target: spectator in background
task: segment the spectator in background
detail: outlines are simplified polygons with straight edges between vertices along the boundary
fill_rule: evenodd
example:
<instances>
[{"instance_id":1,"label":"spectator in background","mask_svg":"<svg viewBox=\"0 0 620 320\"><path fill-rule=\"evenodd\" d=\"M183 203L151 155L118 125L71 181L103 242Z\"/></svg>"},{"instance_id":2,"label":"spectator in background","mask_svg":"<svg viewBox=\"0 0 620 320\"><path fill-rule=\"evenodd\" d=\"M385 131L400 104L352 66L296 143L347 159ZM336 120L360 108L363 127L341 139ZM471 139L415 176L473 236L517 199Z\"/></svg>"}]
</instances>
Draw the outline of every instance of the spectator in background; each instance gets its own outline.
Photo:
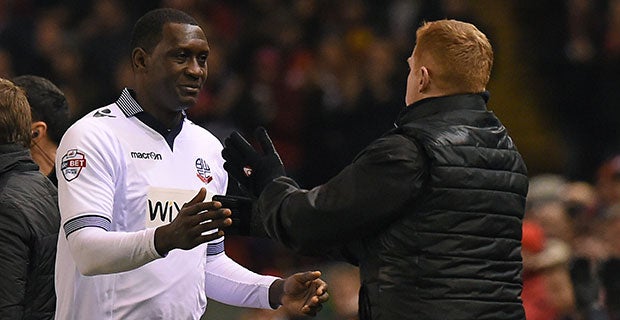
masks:
<instances>
[{"instance_id":1,"label":"spectator in background","mask_svg":"<svg viewBox=\"0 0 620 320\"><path fill-rule=\"evenodd\" d=\"M70 119L68 103L62 91L50 81L42 77L31 75L24 75L14 78L12 81L26 92L31 111L32 121L31 129L32 135L32 142L30 147L30 151L33 159L39 166L41 172L45 175L57 186L57 180L54 160L56 156L56 151L63 135L70 125Z\"/></svg>"},{"instance_id":2,"label":"spectator in background","mask_svg":"<svg viewBox=\"0 0 620 320\"><path fill-rule=\"evenodd\" d=\"M620 319L620 277L618 271L620 266L620 160L620 155L615 155L608 159L598 168L596 184L597 190L601 200L601 212L599 212L597 234L603 245L602 253L596 256L597 260L592 260L589 266L589 270L597 276L601 287L603 289L604 305L608 312L610 320L616 320Z\"/></svg>"},{"instance_id":3,"label":"spectator in background","mask_svg":"<svg viewBox=\"0 0 620 320\"><path fill-rule=\"evenodd\" d=\"M607 310L610 320L620 320L620 273L617 271L620 270L620 204L617 204L607 211L603 220L603 236L608 248L608 255L606 259L602 261L598 269L598 274L602 288L604 289L604 304Z\"/></svg>"},{"instance_id":4,"label":"spectator in background","mask_svg":"<svg viewBox=\"0 0 620 320\"><path fill-rule=\"evenodd\" d=\"M536 222L526 219L523 223L522 250L523 264L523 287L522 298L527 320L548 320L575 319L576 310L574 293L569 270L570 248L564 241L546 237L543 228Z\"/></svg>"},{"instance_id":5,"label":"spectator in background","mask_svg":"<svg viewBox=\"0 0 620 320\"><path fill-rule=\"evenodd\" d=\"M568 213L567 208L562 198L563 191L567 184L567 181L559 175L546 174L544 175L535 176L530 179L530 187L528 191L526 217L535 221L544 229L547 237L555 238L563 240L567 244L572 245L574 239L572 218Z\"/></svg>"},{"instance_id":6,"label":"spectator in background","mask_svg":"<svg viewBox=\"0 0 620 320\"><path fill-rule=\"evenodd\" d=\"M28 148L31 144L31 113L24 91L9 81L0 78L0 319L53 319L56 299L54 291L54 265L60 218L57 202L57 190L49 180L39 172L39 168L30 156Z\"/></svg>"},{"instance_id":7,"label":"spectator in background","mask_svg":"<svg viewBox=\"0 0 620 320\"><path fill-rule=\"evenodd\" d=\"M601 206L604 208L608 208L620 203L620 155L613 155L602 163L597 169L597 173L595 183L596 188L600 198Z\"/></svg>"},{"instance_id":8,"label":"spectator in background","mask_svg":"<svg viewBox=\"0 0 620 320\"><path fill-rule=\"evenodd\" d=\"M570 319L608 320L607 310L604 303L604 290L599 273L601 263L607 260L609 249L603 236L605 224L602 220L602 209L598 194L593 186L587 182L569 181L562 176L555 174L541 174L531 178L527 201L526 219L532 224L536 224L543 232L543 236L549 244L565 243L569 250L568 264L572 289L574 296L574 311L570 312L567 308L557 308L557 303L552 303L557 316L561 316ZM534 278L546 278L550 281L546 268L543 273L535 272L529 274L532 278L529 285L535 287L540 287L540 281ZM530 303L531 308L535 309L542 304L531 298ZM553 302L561 298L561 294L555 293L549 301ZM524 288L524 292L534 292L538 289ZM550 270L560 271L560 267L555 267ZM525 262L527 254L523 255ZM563 279L555 277L557 281ZM553 273L561 275L558 271Z\"/></svg>"}]
</instances>

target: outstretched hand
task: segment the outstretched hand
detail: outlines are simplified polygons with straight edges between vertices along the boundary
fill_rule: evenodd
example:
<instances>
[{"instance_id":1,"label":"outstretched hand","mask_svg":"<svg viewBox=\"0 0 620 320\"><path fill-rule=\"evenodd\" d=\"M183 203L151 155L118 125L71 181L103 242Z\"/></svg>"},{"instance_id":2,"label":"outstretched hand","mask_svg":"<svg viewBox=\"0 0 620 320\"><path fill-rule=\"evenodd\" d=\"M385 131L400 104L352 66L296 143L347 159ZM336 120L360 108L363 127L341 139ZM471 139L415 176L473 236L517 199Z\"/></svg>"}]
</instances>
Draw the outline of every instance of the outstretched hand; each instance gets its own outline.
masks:
<instances>
[{"instance_id":1,"label":"outstretched hand","mask_svg":"<svg viewBox=\"0 0 620 320\"><path fill-rule=\"evenodd\" d=\"M221 154L225 160L224 167L229 174L233 177L248 191L258 198L265 186L274 179L285 174L284 166L269 136L264 128L258 127L255 133L256 138L260 145L262 152L255 150L247 140L237 132L233 132L224 142L224 148Z\"/></svg>"},{"instance_id":2,"label":"outstretched hand","mask_svg":"<svg viewBox=\"0 0 620 320\"><path fill-rule=\"evenodd\" d=\"M327 285L323 280L319 278L321 275L320 271L309 271L307 272L297 273L283 280L278 284L281 286L280 301L287 314L294 317L305 316L315 316L322 308L322 304L329 299L329 295L327 291Z\"/></svg>"},{"instance_id":3,"label":"outstretched hand","mask_svg":"<svg viewBox=\"0 0 620 320\"><path fill-rule=\"evenodd\" d=\"M158 253L163 256L173 249L182 249L189 250L203 243L222 237L224 233L221 229L231 225L232 221L229 217L231 213L230 209L225 208L221 208L221 203L212 201L210 202L204 202L206 195L206 188L201 188L194 198L184 205L171 223L157 228L155 232L155 247Z\"/></svg>"}]
</instances>

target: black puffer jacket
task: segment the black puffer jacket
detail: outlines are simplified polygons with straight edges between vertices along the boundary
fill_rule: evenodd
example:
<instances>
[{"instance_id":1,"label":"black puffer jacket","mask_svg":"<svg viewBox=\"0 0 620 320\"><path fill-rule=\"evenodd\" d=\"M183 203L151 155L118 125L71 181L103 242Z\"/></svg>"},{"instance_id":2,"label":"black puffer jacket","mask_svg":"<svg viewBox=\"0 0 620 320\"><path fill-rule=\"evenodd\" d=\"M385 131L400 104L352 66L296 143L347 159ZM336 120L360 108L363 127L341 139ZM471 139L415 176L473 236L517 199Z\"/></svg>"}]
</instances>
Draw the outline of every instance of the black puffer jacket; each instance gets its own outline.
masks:
<instances>
[{"instance_id":1,"label":"black puffer jacket","mask_svg":"<svg viewBox=\"0 0 620 320\"><path fill-rule=\"evenodd\" d=\"M345 245L345 251L360 268L362 287L360 294L360 319L369 319L525 319L520 297L521 289L521 224L528 184L525 164L500 121L487 109L484 95L471 94L425 99L405 109L397 121L397 128L371 144L346 168L326 184L308 191L299 189L292 179L282 177L269 184L258 199L258 206L268 235L300 252L321 253L327 248Z\"/></svg>"},{"instance_id":2,"label":"black puffer jacket","mask_svg":"<svg viewBox=\"0 0 620 320\"><path fill-rule=\"evenodd\" d=\"M40 173L36 164L32 161L28 150L20 146L12 145L0 145L0 319L53 319L55 310L54 269L60 218L57 202L57 190L47 177Z\"/></svg>"}]
</instances>

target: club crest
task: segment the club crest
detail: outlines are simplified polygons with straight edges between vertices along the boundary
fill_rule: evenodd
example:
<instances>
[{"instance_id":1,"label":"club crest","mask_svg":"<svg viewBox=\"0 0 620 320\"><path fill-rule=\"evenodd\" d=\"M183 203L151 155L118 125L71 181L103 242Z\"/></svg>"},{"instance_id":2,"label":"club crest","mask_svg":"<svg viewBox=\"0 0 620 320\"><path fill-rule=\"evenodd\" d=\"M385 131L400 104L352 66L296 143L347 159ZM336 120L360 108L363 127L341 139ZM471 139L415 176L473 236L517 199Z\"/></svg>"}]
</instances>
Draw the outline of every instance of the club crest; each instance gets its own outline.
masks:
<instances>
[{"instance_id":1,"label":"club crest","mask_svg":"<svg viewBox=\"0 0 620 320\"><path fill-rule=\"evenodd\" d=\"M208 164L202 158L198 158L197 160L196 158L195 164L197 171L197 176L202 182L206 184L210 183L213 179L213 178L210 174L210 168Z\"/></svg>"}]
</instances>

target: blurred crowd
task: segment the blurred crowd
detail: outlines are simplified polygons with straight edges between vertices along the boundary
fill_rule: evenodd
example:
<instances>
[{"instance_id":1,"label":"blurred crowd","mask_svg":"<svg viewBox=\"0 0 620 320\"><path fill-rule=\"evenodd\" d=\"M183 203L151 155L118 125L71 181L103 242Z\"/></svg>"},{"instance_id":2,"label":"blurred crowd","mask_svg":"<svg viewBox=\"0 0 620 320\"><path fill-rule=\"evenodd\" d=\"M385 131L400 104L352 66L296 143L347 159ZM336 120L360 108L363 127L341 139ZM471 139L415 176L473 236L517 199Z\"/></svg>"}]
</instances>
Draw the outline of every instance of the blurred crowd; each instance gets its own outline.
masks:
<instances>
[{"instance_id":1,"label":"blurred crowd","mask_svg":"<svg viewBox=\"0 0 620 320\"><path fill-rule=\"evenodd\" d=\"M223 139L234 129L248 135L258 126L267 127L289 173L306 188L322 183L346 166L365 145L389 129L404 103L406 61L415 41L414 31L421 21L449 17L474 23L493 39L493 32L479 22L469 0L227 0L135 0L0 0L0 77L10 79L17 75L34 74L51 79L67 96L74 119L96 108L115 101L123 87L131 85L128 49L132 23L147 10L159 7L172 7L186 11L199 20L210 42L209 75L197 105L188 111L188 117ZM620 75L620 0L553 0L514 2L522 38L518 48L537 71L545 86L521 94L537 94L545 98L545 111L560 129L567 152L563 167L551 174L532 177L524 229L524 300L531 319L604 320L620 319L620 231L620 156L620 130ZM333 300L319 319L355 319L357 297L356 269L314 258L296 256L270 241L231 237L227 242L227 251L235 260L257 272L274 274L291 273L303 265L327 266ZM266 311L239 317L275 319L277 313Z\"/></svg>"},{"instance_id":2,"label":"blurred crowd","mask_svg":"<svg viewBox=\"0 0 620 320\"><path fill-rule=\"evenodd\" d=\"M543 109L554 126L559 126L561 139L566 151L563 167L557 170L571 180L594 181L596 169L601 163L620 151L620 134L617 129L620 125L620 109L618 105L620 98L620 0L550 0L548 1L519 1L516 5L517 20L522 36L520 43L520 56L527 60L536 70L539 86L531 88L530 94L540 95L543 99Z\"/></svg>"},{"instance_id":3,"label":"blurred crowd","mask_svg":"<svg viewBox=\"0 0 620 320\"><path fill-rule=\"evenodd\" d=\"M531 177L523 229L523 244L522 253L524 266L523 277L524 285L523 298L528 319L574 319L609 320L620 319L620 245L620 156L616 156L598 168L597 176L594 183L568 180L562 176L554 174L545 174Z\"/></svg>"},{"instance_id":4,"label":"blurred crowd","mask_svg":"<svg viewBox=\"0 0 620 320\"><path fill-rule=\"evenodd\" d=\"M523 27L522 52L537 70L543 86L531 89L533 94L540 94L544 101L545 111L558 127L567 152L562 167L554 174L542 174L531 177L523 234L524 287L523 298L529 319L620 319L620 226L620 134L617 129L620 122L620 0L552 0L535 2L520 2L517 6L519 26Z\"/></svg>"},{"instance_id":5,"label":"blurred crowd","mask_svg":"<svg viewBox=\"0 0 620 320\"><path fill-rule=\"evenodd\" d=\"M234 129L247 133L260 125L268 129L286 164L288 172L304 185L314 185L325 181L351 160L369 142L391 127L396 116L404 104L406 61L413 47L415 36L414 31L423 19L432 20L448 16L471 21L468 1L354 0L335 1L315 0L284 1L280 0L244 0L222 1L190 0L135 1L105 0L24 0L0 2L0 60L0 75L8 78L22 74L36 74L50 79L62 89L70 100L73 116L78 117L97 107L114 101L123 86L131 86L128 45L133 23L143 12L156 7L173 7L184 10L197 18L206 31L212 51L209 60L209 75L199 103L188 112L191 120L208 128L220 138Z\"/></svg>"}]
</instances>

